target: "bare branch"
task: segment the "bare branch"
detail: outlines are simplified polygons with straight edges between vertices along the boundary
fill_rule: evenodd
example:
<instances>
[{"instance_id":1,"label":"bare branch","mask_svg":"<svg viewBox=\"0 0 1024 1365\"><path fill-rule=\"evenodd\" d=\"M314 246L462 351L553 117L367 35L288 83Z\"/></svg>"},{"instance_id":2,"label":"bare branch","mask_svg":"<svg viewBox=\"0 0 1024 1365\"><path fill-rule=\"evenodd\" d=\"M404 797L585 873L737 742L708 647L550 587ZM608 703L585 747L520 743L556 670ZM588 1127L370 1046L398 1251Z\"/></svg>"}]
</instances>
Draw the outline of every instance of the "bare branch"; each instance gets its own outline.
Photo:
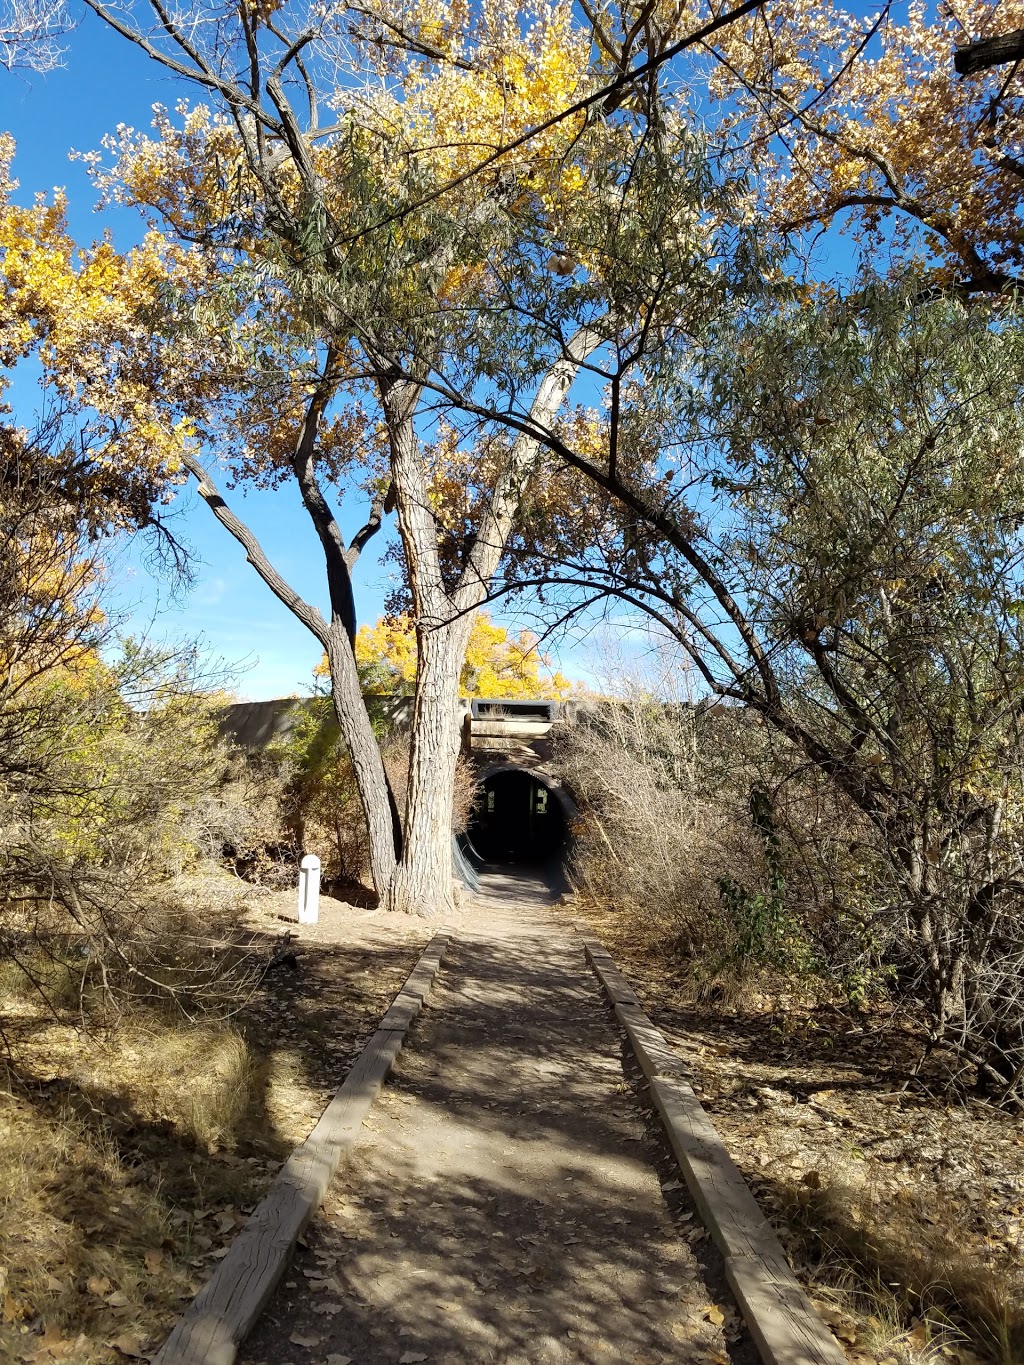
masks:
<instances>
[{"instance_id":1,"label":"bare branch","mask_svg":"<svg viewBox=\"0 0 1024 1365\"><path fill-rule=\"evenodd\" d=\"M284 579L272 564L252 531L229 508L209 474L194 455L186 452L182 456L182 462L190 474L196 479L199 493L217 519L245 550L248 561L282 604L288 608L326 648L329 636L328 626L318 609L306 602Z\"/></svg>"},{"instance_id":2,"label":"bare branch","mask_svg":"<svg viewBox=\"0 0 1024 1365\"><path fill-rule=\"evenodd\" d=\"M954 69L960 76L972 76L996 66L1018 61L1024 58L1024 28L1009 33L981 40L960 48L954 53Z\"/></svg>"},{"instance_id":3,"label":"bare branch","mask_svg":"<svg viewBox=\"0 0 1024 1365\"><path fill-rule=\"evenodd\" d=\"M0 65L8 71L27 70L43 74L60 67L65 50L58 40L73 29L74 23L66 8L64 0L5 0L0 7Z\"/></svg>"}]
</instances>

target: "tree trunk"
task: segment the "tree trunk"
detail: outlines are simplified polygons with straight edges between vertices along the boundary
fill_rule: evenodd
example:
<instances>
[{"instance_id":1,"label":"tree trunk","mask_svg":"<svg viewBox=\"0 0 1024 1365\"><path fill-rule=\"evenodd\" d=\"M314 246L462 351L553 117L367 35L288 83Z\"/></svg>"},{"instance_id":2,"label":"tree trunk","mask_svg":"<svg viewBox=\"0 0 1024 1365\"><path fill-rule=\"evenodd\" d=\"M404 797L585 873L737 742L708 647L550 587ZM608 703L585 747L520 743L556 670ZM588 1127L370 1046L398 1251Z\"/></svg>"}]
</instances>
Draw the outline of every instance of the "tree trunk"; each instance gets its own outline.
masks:
<instances>
[{"instance_id":1,"label":"tree trunk","mask_svg":"<svg viewBox=\"0 0 1024 1365\"><path fill-rule=\"evenodd\" d=\"M388 784L380 751L363 697L353 652L343 627L337 622L331 628L327 644L334 710L355 771L356 782L367 825L371 877L381 905L388 903L396 868L395 835Z\"/></svg>"},{"instance_id":2,"label":"tree trunk","mask_svg":"<svg viewBox=\"0 0 1024 1365\"><path fill-rule=\"evenodd\" d=\"M442 914L452 907L452 816L454 775L460 743L459 681L475 610L486 596L518 513L521 499L543 451L534 436L518 434L481 518L472 550L457 587L450 591L445 585L438 548L438 532L428 492L427 474L413 420L421 391L410 380L380 380L382 402L389 429L392 477L417 629L418 667L412 726L410 764L402 855L387 903L393 909L429 915ZM529 415L541 431L552 424L582 363L601 342L600 333L583 327L540 381Z\"/></svg>"},{"instance_id":3,"label":"tree trunk","mask_svg":"<svg viewBox=\"0 0 1024 1365\"><path fill-rule=\"evenodd\" d=\"M429 916L443 915L453 907L452 835L454 774L461 742L461 717L459 703L459 682L473 614L431 628L417 627L418 667L413 717L403 856L394 876L389 904L391 909Z\"/></svg>"}]
</instances>

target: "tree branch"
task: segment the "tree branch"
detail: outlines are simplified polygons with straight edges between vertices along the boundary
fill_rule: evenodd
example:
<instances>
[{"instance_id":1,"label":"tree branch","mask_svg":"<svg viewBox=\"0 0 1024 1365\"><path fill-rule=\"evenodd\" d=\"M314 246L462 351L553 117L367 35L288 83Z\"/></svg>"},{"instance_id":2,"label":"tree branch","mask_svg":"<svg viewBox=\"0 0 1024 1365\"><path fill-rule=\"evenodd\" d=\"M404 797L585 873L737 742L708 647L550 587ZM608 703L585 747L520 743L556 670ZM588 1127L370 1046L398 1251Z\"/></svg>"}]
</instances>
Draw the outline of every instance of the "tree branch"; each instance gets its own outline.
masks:
<instances>
[{"instance_id":1,"label":"tree branch","mask_svg":"<svg viewBox=\"0 0 1024 1365\"><path fill-rule=\"evenodd\" d=\"M182 464L196 480L199 494L210 508L216 518L245 550L249 563L282 604L326 647L329 633L327 624L318 610L299 596L274 567L254 534L228 507L209 474L195 456L185 451L182 456Z\"/></svg>"},{"instance_id":2,"label":"tree branch","mask_svg":"<svg viewBox=\"0 0 1024 1365\"><path fill-rule=\"evenodd\" d=\"M954 57L954 69L960 76L972 76L996 66L1024 59L1024 29L1019 29L1008 33L980 40L956 50Z\"/></svg>"},{"instance_id":3,"label":"tree branch","mask_svg":"<svg viewBox=\"0 0 1024 1365\"><path fill-rule=\"evenodd\" d=\"M324 553L332 613L342 623L350 642L354 642L356 630L356 615L349 560L339 525L316 477L314 465L314 453L322 417L333 391L328 376L334 357L329 355L325 368L325 374L308 404L296 446L290 460L304 504L320 540Z\"/></svg>"},{"instance_id":4,"label":"tree branch","mask_svg":"<svg viewBox=\"0 0 1024 1365\"><path fill-rule=\"evenodd\" d=\"M655 56L574 103L501 146L474 166L411 203L350 235L339 240L339 245L349 245L407 216L471 180L510 153L564 121L588 110L652 72L689 48L703 43L717 32L762 7L768 0L744 0L738 6L721 14Z\"/></svg>"},{"instance_id":5,"label":"tree branch","mask_svg":"<svg viewBox=\"0 0 1024 1365\"><path fill-rule=\"evenodd\" d=\"M365 524L353 537L346 552L346 559L351 569L369 542L381 529L384 515L394 510L395 503L394 486L390 481L387 488L375 496L372 501L369 515Z\"/></svg>"}]
</instances>

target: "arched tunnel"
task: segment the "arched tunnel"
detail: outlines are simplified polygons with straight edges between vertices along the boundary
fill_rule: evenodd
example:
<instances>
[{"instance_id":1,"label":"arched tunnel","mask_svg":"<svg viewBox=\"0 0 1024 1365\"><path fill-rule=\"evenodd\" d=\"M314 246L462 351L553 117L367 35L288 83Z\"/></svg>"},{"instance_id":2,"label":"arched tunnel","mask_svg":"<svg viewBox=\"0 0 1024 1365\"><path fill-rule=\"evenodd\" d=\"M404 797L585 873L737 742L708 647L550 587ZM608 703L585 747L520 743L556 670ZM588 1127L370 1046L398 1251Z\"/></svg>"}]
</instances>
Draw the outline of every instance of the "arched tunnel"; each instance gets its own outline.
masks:
<instances>
[{"instance_id":1,"label":"arched tunnel","mask_svg":"<svg viewBox=\"0 0 1024 1365\"><path fill-rule=\"evenodd\" d=\"M482 863L542 865L562 860L568 833L569 801L563 792L530 769L508 766L489 772L482 780L468 828L470 850Z\"/></svg>"}]
</instances>

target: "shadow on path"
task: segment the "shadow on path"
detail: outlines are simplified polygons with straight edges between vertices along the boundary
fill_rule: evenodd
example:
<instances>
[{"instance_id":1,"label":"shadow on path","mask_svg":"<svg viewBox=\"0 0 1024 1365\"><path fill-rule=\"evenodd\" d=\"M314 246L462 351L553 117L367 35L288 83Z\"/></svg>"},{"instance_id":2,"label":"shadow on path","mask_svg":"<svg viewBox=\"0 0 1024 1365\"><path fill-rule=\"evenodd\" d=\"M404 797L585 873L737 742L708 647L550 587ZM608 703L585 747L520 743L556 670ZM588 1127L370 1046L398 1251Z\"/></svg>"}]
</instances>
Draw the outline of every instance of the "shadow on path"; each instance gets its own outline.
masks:
<instances>
[{"instance_id":1,"label":"shadow on path","mask_svg":"<svg viewBox=\"0 0 1024 1365\"><path fill-rule=\"evenodd\" d=\"M703 1316L714 1300L659 1186L654 1148L623 1070L619 1039L575 937L552 911L543 881L507 872L485 875L477 904L463 914L432 1001L421 1017L347 1167L343 1168L290 1273L240 1357L245 1362L380 1365L402 1362L651 1362L723 1363L748 1357L728 1355L734 1316L725 1304L725 1323L717 1327ZM679 1226L692 1226L684 1208Z\"/></svg>"}]
</instances>

